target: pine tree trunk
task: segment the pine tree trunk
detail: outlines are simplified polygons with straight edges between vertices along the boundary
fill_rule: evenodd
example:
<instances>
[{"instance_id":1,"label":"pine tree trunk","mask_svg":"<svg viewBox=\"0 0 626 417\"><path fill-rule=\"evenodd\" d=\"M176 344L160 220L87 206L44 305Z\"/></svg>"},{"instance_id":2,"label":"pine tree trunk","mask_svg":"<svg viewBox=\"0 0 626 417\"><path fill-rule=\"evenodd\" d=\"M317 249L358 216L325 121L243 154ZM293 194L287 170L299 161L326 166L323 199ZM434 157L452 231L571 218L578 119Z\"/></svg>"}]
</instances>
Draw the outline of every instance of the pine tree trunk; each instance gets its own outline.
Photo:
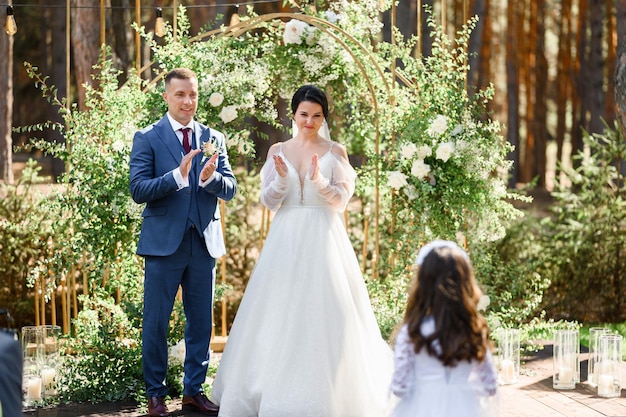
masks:
<instances>
[{"instance_id":1,"label":"pine tree trunk","mask_svg":"<svg viewBox=\"0 0 626 417\"><path fill-rule=\"evenodd\" d=\"M594 13L589 13L590 23L589 58L588 64L589 84L587 89L588 107L590 115L589 122L589 133L601 133L604 129L604 124L602 120L604 116L605 98L603 80L604 82L605 66L603 52L603 23L606 13L605 4L606 0L590 0L590 9Z\"/></svg>"},{"instance_id":2,"label":"pine tree trunk","mask_svg":"<svg viewBox=\"0 0 626 417\"><path fill-rule=\"evenodd\" d=\"M100 50L100 32L99 10L100 2L97 0L72 0L72 8L71 12L72 16L71 26L72 40L72 53L74 72L78 93L78 103L81 110L85 108L85 92L84 84L94 85L91 76L92 72L92 68L98 61Z\"/></svg>"},{"instance_id":3,"label":"pine tree trunk","mask_svg":"<svg viewBox=\"0 0 626 417\"><path fill-rule=\"evenodd\" d=\"M0 35L0 56L4 57L0 61L0 75L0 89L5 97L0 103L0 181L7 183L13 183L12 150L13 86L13 37L8 35L3 31Z\"/></svg>"},{"instance_id":4,"label":"pine tree trunk","mask_svg":"<svg viewBox=\"0 0 626 417\"><path fill-rule=\"evenodd\" d=\"M617 55L615 73L615 89L616 111L616 116L622 128L623 132L626 132L626 27L623 25L617 25ZM619 22L626 22L626 0L616 0L616 20Z\"/></svg>"},{"instance_id":5,"label":"pine tree trunk","mask_svg":"<svg viewBox=\"0 0 626 417\"><path fill-rule=\"evenodd\" d=\"M536 9L535 42L533 46L534 50L535 64L534 75L533 117L532 131L535 141L533 177L538 176L537 186L545 188L546 184L546 165L547 127L546 129L547 120L546 116L547 110L547 92L548 67L545 52L545 27L544 16L546 15L545 4L545 0L535 0Z\"/></svg>"},{"instance_id":6,"label":"pine tree trunk","mask_svg":"<svg viewBox=\"0 0 626 417\"><path fill-rule=\"evenodd\" d=\"M506 43L506 63L507 85L507 93L506 97L507 103L507 141L515 147L507 157L513 161L509 186L513 188L518 181L519 169L519 82L519 76L517 58L517 53L519 46L518 39L517 16L515 7L509 4L507 8Z\"/></svg>"},{"instance_id":7,"label":"pine tree trunk","mask_svg":"<svg viewBox=\"0 0 626 417\"><path fill-rule=\"evenodd\" d=\"M606 15L607 13L607 33L605 37L608 47L606 61L606 79L607 85L605 97L605 101L604 118L609 126L613 126L615 118L615 96L613 93L615 90L615 80L613 76L615 74L616 66L617 37L616 34L616 23L615 0L607 0ZM624 27L624 21L621 21Z\"/></svg>"},{"instance_id":8,"label":"pine tree trunk","mask_svg":"<svg viewBox=\"0 0 626 417\"><path fill-rule=\"evenodd\" d=\"M557 73L556 78L557 88L556 104L557 118L556 135L555 139L557 144L556 157L557 162L562 161L563 153L563 146L565 138L566 127L566 115L567 107L572 88L571 77L570 75L573 70L571 63L571 48L572 20L572 9L571 0L562 0L561 19L558 20L558 32L559 42L557 58Z\"/></svg>"}]
</instances>

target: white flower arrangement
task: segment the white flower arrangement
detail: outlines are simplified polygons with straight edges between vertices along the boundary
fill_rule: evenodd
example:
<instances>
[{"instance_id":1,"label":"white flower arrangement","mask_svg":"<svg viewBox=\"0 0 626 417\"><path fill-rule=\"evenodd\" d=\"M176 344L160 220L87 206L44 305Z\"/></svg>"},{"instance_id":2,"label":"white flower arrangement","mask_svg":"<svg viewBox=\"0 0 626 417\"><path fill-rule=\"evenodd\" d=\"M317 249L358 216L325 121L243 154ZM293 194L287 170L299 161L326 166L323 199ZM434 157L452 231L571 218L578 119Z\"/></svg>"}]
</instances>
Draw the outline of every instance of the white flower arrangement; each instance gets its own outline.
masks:
<instances>
[{"instance_id":1,"label":"white flower arrangement","mask_svg":"<svg viewBox=\"0 0 626 417\"><path fill-rule=\"evenodd\" d=\"M302 21L296 19L292 19L285 24L285 28L283 36L283 41L285 45L290 44L302 44L303 39L308 36L309 29L309 25Z\"/></svg>"},{"instance_id":2,"label":"white flower arrangement","mask_svg":"<svg viewBox=\"0 0 626 417\"><path fill-rule=\"evenodd\" d=\"M454 151L454 144L451 142L444 142L439 145L437 149L435 154L437 159L441 160L444 162L448 161L452 155Z\"/></svg>"},{"instance_id":3,"label":"white flower arrangement","mask_svg":"<svg viewBox=\"0 0 626 417\"><path fill-rule=\"evenodd\" d=\"M391 171L387 173L390 187L396 190L398 190L407 185L407 180L408 176L398 171Z\"/></svg>"},{"instance_id":4,"label":"white flower arrangement","mask_svg":"<svg viewBox=\"0 0 626 417\"><path fill-rule=\"evenodd\" d=\"M218 107L222 104L224 100L224 96L220 93L219 92L215 92L210 95L209 100L209 104L214 107Z\"/></svg>"},{"instance_id":5,"label":"white flower arrangement","mask_svg":"<svg viewBox=\"0 0 626 417\"><path fill-rule=\"evenodd\" d=\"M238 117L237 107L233 105L230 105L223 107L219 115L220 119L225 123L228 123L234 120Z\"/></svg>"},{"instance_id":6,"label":"white flower arrangement","mask_svg":"<svg viewBox=\"0 0 626 417\"><path fill-rule=\"evenodd\" d=\"M431 170L429 165L424 163L424 160L418 159L413 162L413 163L411 167L411 174L415 177L419 179L426 177L427 177Z\"/></svg>"},{"instance_id":7,"label":"white flower arrangement","mask_svg":"<svg viewBox=\"0 0 626 417\"><path fill-rule=\"evenodd\" d=\"M174 362L182 366L184 363L186 352L186 346L184 340L180 340L179 342L169 348L168 356L170 361Z\"/></svg>"},{"instance_id":8,"label":"white flower arrangement","mask_svg":"<svg viewBox=\"0 0 626 417\"><path fill-rule=\"evenodd\" d=\"M443 134L447 129L447 125L448 125L446 116L440 114L436 116L436 117L428 129L428 135L432 137L437 137Z\"/></svg>"}]
</instances>

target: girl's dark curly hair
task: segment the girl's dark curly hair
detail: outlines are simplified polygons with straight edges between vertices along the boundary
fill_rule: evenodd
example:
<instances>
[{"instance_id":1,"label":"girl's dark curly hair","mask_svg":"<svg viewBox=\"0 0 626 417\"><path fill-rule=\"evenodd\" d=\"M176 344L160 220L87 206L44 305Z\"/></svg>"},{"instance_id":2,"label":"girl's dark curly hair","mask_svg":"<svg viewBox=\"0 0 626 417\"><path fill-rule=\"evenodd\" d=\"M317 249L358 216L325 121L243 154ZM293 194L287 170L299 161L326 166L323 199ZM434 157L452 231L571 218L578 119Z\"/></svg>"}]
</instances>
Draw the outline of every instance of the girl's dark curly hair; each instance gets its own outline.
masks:
<instances>
[{"instance_id":1,"label":"girl's dark curly hair","mask_svg":"<svg viewBox=\"0 0 626 417\"><path fill-rule=\"evenodd\" d=\"M474 275L471 264L466 254L459 249L448 247L438 247L432 249L417 268L414 279L414 285L410 293L404 320L408 327L409 336L414 344L416 353L425 347L430 355L437 357L446 366L455 366L458 362L475 360L482 361L490 344L488 340L488 326L485 319L477 310L477 304L482 294ZM435 324L435 332L427 337L422 336L420 329L423 322L426 317L433 317Z\"/></svg>"}]
</instances>

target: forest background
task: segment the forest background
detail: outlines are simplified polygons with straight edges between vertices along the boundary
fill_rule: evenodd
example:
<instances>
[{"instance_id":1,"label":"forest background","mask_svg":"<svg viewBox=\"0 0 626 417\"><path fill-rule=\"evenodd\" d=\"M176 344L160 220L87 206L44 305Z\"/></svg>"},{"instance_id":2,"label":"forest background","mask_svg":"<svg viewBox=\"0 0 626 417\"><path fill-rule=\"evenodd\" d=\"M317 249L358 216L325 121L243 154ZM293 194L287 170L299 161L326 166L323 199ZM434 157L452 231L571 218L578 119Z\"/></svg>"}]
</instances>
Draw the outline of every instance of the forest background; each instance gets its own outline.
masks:
<instances>
[{"instance_id":1,"label":"forest background","mask_svg":"<svg viewBox=\"0 0 626 417\"><path fill-rule=\"evenodd\" d=\"M421 37L413 52L415 56L429 57L433 48L427 16L419 6L432 6L434 20L443 23L444 31L452 37L471 15L479 17L468 43L469 68L466 85L469 93L482 90L493 84L495 95L487 104L490 117L502 123L504 136L513 147L509 157L513 162L508 185L513 189L523 189L549 205L555 202L553 190L571 186L572 177L566 173L568 167L582 166L585 160L575 157L581 152L589 152L588 134L601 134L624 114L624 50L626 1L592 1L588 0L534 1L457 0L453 1L400 1L393 16L387 11L378 16L384 24L381 40L389 42L393 25L406 37L421 31ZM35 125L49 121L63 122L58 109L41 98L41 92L30 77L23 62L37 66L61 99L66 97L81 110L86 106L86 85L93 85L92 66L97 63L101 42L111 46L111 65L120 70L119 81L124 82L130 69L147 68L141 75L147 79L153 76L150 65L152 51L145 41L137 38L132 23L145 26L147 32L153 31L156 7L162 7L164 19L175 23L174 5L185 5L189 17L191 36L229 23L235 13L245 17L246 4L203 0L175 2L157 1L150 3L128 0L70 0L71 34L67 36L67 7L59 2L40 1L13 2L13 9L19 30L14 36L0 36L0 54L9 58L0 62L0 83L7 98L0 103L0 112L6 120L0 127L0 179L10 185L20 178L26 159L34 157L50 176L50 184L66 170L63 161L46 156L39 148L26 152L21 146L29 142L30 132L12 127ZM610 308L597 307L594 311L609 311L585 316L584 309L567 308L575 294L564 297L553 294L552 315L557 318L620 319L620 305L623 292L619 270L606 282L612 297L620 302ZM527 319L538 309L547 278L519 278L525 274L532 275L531 264L524 272L513 268L508 274L517 276L516 289L506 288L524 308ZM259 124L252 137L258 159L262 159L271 143L285 138L285 134L272 126ZM250 2L257 14L298 10L293 5L278 1ZM24 275L5 287L7 297L14 296L26 279ZM511 243L520 244L528 230L522 228L515 237L499 243L501 249ZM45 140L63 143L63 135L53 130L45 130ZM617 238L623 240L623 206L618 206ZM576 264L565 260L552 268L576 270ZM32 304L25 303L14 308L16 313L33 311ZM19 326L33 319L27 315L16 314ZM570 240L566 232L555 227L550 232ZM299 6L323 7L323 2L309 1ZM602 280L606 277L596 270L589 273ZM618 128L614 133L619 143L624 141ZM543 206L537 215L546 216L547 208ZM503 290L493 283L493 292ZM617 194L623 193L623 182ZM245 263L239 268L250 269ZM568 271L561 280L567 281Z\"/></svg>"},{"instance_id":2,"label":"forest background","mask_svg":"<svg viewBox=\"0 0 626 417\"><path fill-rule=\"evenodd\" d=\"M471 15L480 16L469 44L468 89L481 89L493 83L496 95L489 105L491 117L503 123L506 140L516 147L510 157L514 162L509 186L533 182L540 189L553 190L556 179L550 177L558 161L571 166L572 155L583 148L582 132L601 133L605 122L612 126L619 104L616 95L626 98L623 77L616 77L622 51L618 51L618 41L625 30L626 1L616 0L454 0L398 1L395 25L406 38L421 30L421 43L415 47L415 54L429 55L432 41L426 15L418 8L418 4L432 6L437 20L445 21L446 29L452 36ZM153 31L156 7L162 7L164 18L172 22L176 3L188 7L192 34L196 34L210 21L221 15L216 24L228 23L235 12L245 15L246 3L229 0L148 1L118 0L70 0L71 23L70 56L66 42L67 8L63 1L23 0L12 4L19 31L12 37L0 36L0 56L9 57L0 63L0 89L6 97L0 104L0 180L12 181L14 174L12 162L23 162L27 157L40 155L13 154L12 147L28 142L28 135L13 132L11 127L31 125L47 120L59 120L58 112L40 99L40 94L26 74L23 61L35 65L59 91L61 98L69 93L71 102L84 106L84 83L91 83L92 66L97 63L101 42L112 47L115 66L123 71L150 63L150 49L143 40L137 42L132 26L133 21ZM257 1L253 8L257 14L294 10L281 0L267 1ZM388 41L391 36L390 11L380 15L385 25L382 36ZM55 178L65 169L59 160L45 161ZM259 139L257 155L262 157L269 143ZM63 137L49 133L49 141L62 141ZM323 2L307 1L313 5ZM105 16L100 15L104 6Z\"/></svg>"}]
</instances>

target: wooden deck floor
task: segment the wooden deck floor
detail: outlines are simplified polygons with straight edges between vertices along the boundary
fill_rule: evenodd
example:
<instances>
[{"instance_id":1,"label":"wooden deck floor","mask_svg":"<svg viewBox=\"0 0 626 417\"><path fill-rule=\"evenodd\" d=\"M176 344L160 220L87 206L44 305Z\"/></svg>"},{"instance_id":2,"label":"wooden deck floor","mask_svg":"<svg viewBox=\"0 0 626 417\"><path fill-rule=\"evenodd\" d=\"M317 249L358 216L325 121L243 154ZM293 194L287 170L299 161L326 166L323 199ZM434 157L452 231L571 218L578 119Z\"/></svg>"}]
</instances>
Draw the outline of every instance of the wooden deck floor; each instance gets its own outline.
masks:
<instances>
[{"instance_id":1,"label":"wooden deck floor","mask_svg":"<svg viewBox=\"0 0 626 417\"><path fill-rule=\"evenodd\" d=\"M581 367L581 383L576 385L575 390L555 390L552 386L552 345L546 344L543 350L524 361L521 368L522 374L518 383L513 385L501 386L499 391L499 417L601 417L605 416L616 417L626 417L626 363L623 363L621 377L622 387L622 397L614 398L602 398L597 396L596 389L586 383L587 375L587 353L581 353L580 359Z\"/></svg>"}]
</instances>

